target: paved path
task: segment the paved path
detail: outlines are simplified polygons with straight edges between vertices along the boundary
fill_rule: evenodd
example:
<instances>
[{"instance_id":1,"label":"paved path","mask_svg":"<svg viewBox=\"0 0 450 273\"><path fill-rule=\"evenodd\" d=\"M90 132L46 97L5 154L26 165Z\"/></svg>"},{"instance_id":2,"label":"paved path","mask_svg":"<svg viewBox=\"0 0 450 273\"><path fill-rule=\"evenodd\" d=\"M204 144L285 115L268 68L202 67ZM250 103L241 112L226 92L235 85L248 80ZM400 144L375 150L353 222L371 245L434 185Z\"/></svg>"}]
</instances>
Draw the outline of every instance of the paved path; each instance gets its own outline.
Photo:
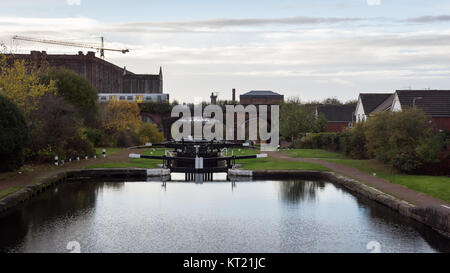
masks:
<instances>
[{"instance_id":1,"label":"paved path","mask_svg":"<svg viewBox=\"0 0 450 273\"><path fill-rule=\"evenodd\" d=\"M61 166L57 167L51 164L32 166L34 170L21 174L17 172L2 173L0 177L0 191L6 190L7 188L14 187L22 187L36 182L44 178L52 176L64 171L69 170L82 169L90 165L105 163L118 162L124 162L128 161L128 154L136 152L136 151L125 149L117 152L107 156L106 159L102 157L95 159L82 160L70 163L67 163Z\"/></svg>"},{"instance_id":2,"label":"paved path","mask_svg":"<svg viewBox=\"0 0 450 273\"><path fill-rule=\"evenodd\" d=\"M421 206L434 206L446 208L450 210L450 204L446 202L417 191L408 188L402 185L392 183L386 180L366 173L352 167L336 163L329 162L318 159L310 158L294 158L282 152L268 152L270 156L284 160L315 163L323 165L336 172L363 182L386 193L387 193L416 205Z\"/></svg>"}]
</instances>

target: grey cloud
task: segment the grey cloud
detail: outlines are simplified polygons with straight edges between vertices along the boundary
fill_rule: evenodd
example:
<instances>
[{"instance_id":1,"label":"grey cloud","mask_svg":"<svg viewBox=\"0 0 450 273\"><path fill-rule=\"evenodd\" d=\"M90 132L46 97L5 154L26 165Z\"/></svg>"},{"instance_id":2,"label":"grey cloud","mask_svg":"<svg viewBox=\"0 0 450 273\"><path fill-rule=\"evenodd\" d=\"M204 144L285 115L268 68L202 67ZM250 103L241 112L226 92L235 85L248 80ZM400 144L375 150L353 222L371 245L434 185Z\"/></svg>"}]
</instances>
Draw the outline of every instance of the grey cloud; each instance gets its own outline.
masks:
<instances>
[{"instance_id":1,"label":"grey cloud","mask_svg":"<svg viewBox=\"0 0 450 273\"><path fill-rule=\"evenodd\" d=\"M135 30L150 28L176 30L181 30L191 28L212 28L217 29L227 27L252 26L277 25L293 25L291 26L300 25L326 24L351 23L366 20L362 18L318 17L314 17L296 16L298 17L276 18L271 19L261 18L233 19L227 18L195 21L177 22L140 22L116 24L112 27L124 30Z\"/></svg>"},{"instance_id":2,"label":"grey cloud","mask_svg":"<svg viewBox=\"0 0 450 273\"><path fill-rule=\"evenodd\" d=\"M427 23L442 22L446 22L450 21L450 15L440 15L438 16L425 16L409 18L405 20L406 22L421 23Z\"/></svg>"}]
</instances>

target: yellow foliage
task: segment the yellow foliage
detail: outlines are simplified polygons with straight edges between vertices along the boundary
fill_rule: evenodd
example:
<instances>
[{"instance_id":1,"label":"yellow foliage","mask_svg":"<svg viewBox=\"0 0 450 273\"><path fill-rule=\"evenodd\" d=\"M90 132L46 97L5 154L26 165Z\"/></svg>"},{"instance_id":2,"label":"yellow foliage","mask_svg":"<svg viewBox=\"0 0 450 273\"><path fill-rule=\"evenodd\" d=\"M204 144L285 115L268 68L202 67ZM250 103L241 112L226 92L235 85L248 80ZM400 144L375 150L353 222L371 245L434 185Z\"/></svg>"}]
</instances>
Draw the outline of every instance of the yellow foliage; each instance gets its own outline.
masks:
<instances>
[{"instance_id":1,"label":"yellow foliage","mask_svg":"<svg viewBox=\"0 0 450 273\"><path fill-rule=\"evenodd\" d=\"M125 131L130 130L137 131L140 127L142 122L140 119L140 110L138 105L136 102L120 101L110 101L105 108L103 112L102 123L104 129L109 133L116 133Z\"/></svg>"},{"instance_id":2,"label":"yellow foliage","mask_svg":"<svg viewBox=\"0 0 450 273\"><path fill-rule=\"evenodd\" d=\"M24 60L14 60L11 65L8 62L8 57L4 55L0 54L0 93L16 103L18 107L22 110L26 117L29 117L31 111L36 110L39 98L49 93L56 93L56 84L54 81L50 81L49 85L43 84L40 81L39 75L46 72L46 66L37 67L28 63Z\"/></svg>"},{"instance_id":3,"label":"yellow foliage","mask_svg":"<svg viewBox=\"0 0 450 273\"><path fill-rule=\"evenodd\" d=\"M159 131L156 125L151 123L143 123L140 128L138 132L139 138L142 144L149 143L161 143L164 139L164 138L163 134Z\"/></svg>"}]
</instances>

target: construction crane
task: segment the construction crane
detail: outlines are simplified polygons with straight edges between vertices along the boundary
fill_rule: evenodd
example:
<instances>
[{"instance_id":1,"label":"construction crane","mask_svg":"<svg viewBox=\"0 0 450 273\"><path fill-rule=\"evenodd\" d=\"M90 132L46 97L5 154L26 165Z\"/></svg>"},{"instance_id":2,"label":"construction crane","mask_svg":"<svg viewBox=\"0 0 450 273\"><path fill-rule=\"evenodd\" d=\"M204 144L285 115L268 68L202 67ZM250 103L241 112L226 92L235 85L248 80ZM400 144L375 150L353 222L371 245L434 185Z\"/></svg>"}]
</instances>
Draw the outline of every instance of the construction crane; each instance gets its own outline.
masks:
<instances>
[{"instance_id":1,"label":"construction crane","mask_svg":"<svg viewBox=\"0 0 450 273\"><path fill-rule=\"evenodd\" d=\"M100 55L104 60L105 56L104 52L109 51L120 52L124 54L129 52L129 49L117 49L105 48L104 45L104 37L100 37L101 39L101 46L99 47L94 46L87 44L71 42L63 41L50 40L34 38L15 35L15 36L12 37L13 40L17 40L33 42L48 44L58 45L65 46L73 47L86 48L94 49L100 52Z\"/></svg>"}]
</instances>

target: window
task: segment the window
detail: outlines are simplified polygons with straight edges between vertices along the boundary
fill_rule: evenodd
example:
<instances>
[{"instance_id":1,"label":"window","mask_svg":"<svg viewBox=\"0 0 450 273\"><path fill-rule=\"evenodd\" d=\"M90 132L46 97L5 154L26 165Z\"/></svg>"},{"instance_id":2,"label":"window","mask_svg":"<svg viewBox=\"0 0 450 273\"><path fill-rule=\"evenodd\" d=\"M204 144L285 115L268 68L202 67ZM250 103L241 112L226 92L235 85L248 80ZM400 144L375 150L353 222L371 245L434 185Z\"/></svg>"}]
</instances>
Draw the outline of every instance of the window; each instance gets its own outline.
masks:
<instances>
[{"instance_id":1,"label":"window","mask_svg":"<svg viewBox=\"0 0 450 273\"><path fill-rule=\"evenodd\" d=\"M134 100L133 99L133 96L127 96L127 100L130 101Z\"/></svg>"},{"instance_id":2,"label":"window","mask_svg":"<svg viewBox=\"0 0 450 273\"><path fill-rule=\"evenodd\" d=\"M101 96L100 99L102 101L106 101L107 98L105 96Z\"/></svg>"},{"instance_id":3,"label":"window","mask_svg":"<svg viewBox=\"0 0 450 273\"><path fill-rule=\"evenodd\" d=\"M125 100L125 96L121 96L120 95L119 100Z\"/></svg>"},{"instance_id":4,"label":"window","mask_svg":"<svg viewBox=\"0 0 450 273\"><path fill-rule=\"evenodd\" d=\"M145 99L147 101L152 101L152 97L148 96L146 96Z\"/></svg>"}]
</instances>

